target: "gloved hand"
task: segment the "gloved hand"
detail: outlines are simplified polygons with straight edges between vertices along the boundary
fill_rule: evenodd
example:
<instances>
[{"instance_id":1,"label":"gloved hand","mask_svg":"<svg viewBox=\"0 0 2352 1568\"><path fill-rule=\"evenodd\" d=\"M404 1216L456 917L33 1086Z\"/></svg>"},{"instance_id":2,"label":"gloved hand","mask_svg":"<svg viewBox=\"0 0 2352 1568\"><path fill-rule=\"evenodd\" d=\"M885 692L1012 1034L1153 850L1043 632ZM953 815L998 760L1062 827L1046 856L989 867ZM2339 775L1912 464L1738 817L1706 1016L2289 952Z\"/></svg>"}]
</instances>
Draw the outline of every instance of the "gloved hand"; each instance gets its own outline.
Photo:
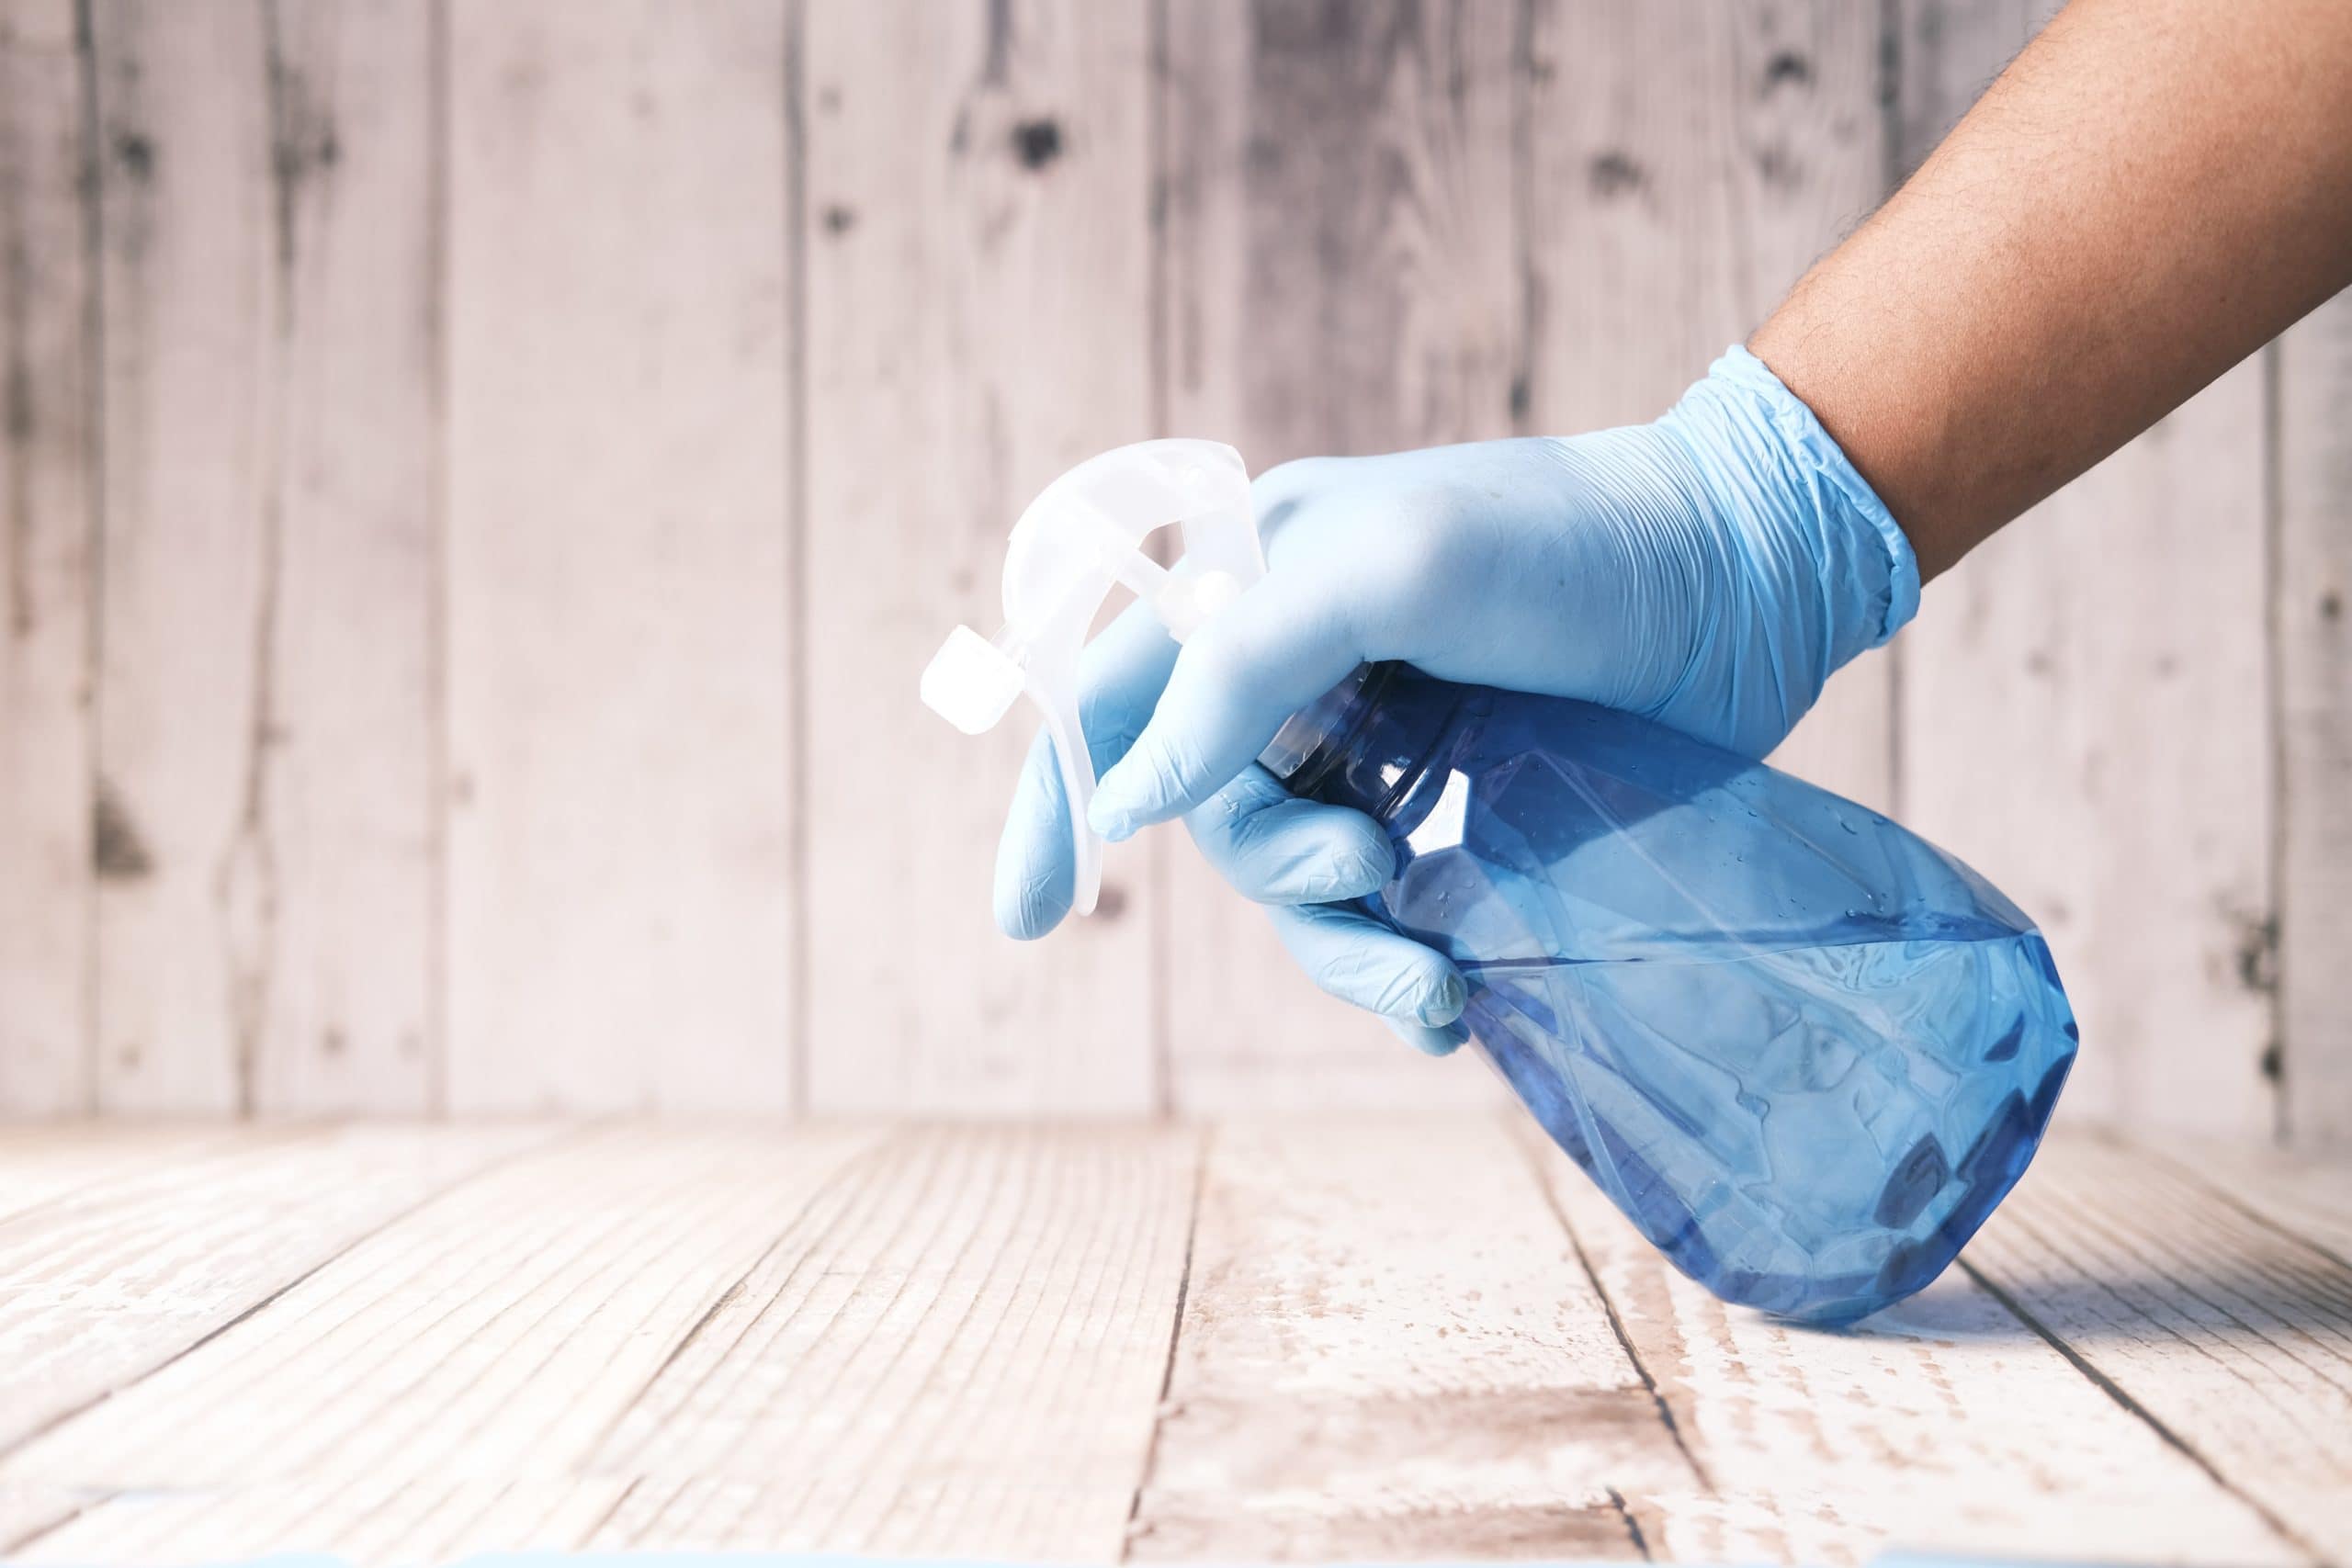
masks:
<instances>
[{"instance_id":1,"label":"gloved hand","mask_svg":"<svg viewBox=\"0 0 2352 1568\"><path fill-rule=\"evenodd\" d=\"M1363 458L1294 461L1262 474L1253 486L1269 571L1179 650L1142 604L1133 606L1089 647L1081 669L1081 721L1101 782L1089 819L1109 840L1182 814L1202 852L1239 892L1269 908L1288 951L1325 990L1378 1013L1411 1044L1439 1054L1462 1043L1465 984L1449 961L1349 905L1390 879L1395 861L1385 832L1363 814L1291 797L1255 760L1285 719L1368 660L1402 660L1440 679L1573 697L1641 714L1744 755L1761 759L1796 725L1837 667L1890 637L1917 610L1918 572L1905 536L1812 414L1759 360L1735 346L1658 422L1575 437L1504 440ZM1073 885L1068 807L1046 737L1040 735L1020 779L997 863L995 918L1009 936L1040 937L1069 911Z\"/></svg>"}]
</instances>

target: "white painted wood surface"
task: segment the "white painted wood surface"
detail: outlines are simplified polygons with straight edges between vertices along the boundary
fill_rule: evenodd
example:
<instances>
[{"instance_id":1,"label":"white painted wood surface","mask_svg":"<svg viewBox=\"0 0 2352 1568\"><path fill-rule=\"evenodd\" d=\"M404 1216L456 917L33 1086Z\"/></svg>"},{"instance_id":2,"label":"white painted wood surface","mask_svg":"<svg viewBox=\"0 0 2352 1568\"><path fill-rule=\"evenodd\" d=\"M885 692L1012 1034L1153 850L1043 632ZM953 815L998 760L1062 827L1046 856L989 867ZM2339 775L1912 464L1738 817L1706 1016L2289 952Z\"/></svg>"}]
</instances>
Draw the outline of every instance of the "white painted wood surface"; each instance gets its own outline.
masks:
<instances>
[{"instance_id":1,"label":"white painted wood surface","mask_svg":"<svg viewBox=\"0 0 2352 1568\"><path fill-rule=\"evenodd\" d=\"M438 689L436 489L438 270L431 11L395 0L276 9L268 47L275 355L265 417L273 432L260 500L267 551L267 704L248 764L268 862L268 904L256 934L253 1104L298 1114L356 1111L414 1114L439 1103L436 973L437 813L433 809Z\"/></svg>"},{"instance_id":2,"label":"white painted wood surface","mask_svg":"<svg viewBox=\"0 0 2352 1568\"><path fill-rule=\"evenodd\" d=\"M93 802L98 879L95 1033L99 1105L113 1111L252 1110L277 884L267 818L270 637L283 519L273 519L285 405L273 395L280 347L266 42L259 5L125 5L93 13L95 115L100 139L102 568L98 575L97 769Z\"/></svg>"},{"instance_id":3,"label":"white painted wood surface","mask_svg":"<svg viewBox=\"0 0 2352 1568\"><path fill-rule=\"evenodd\" d=\"M71 0L8 0L0 6L0 1109L43 1115L93 1110L91 1044L91 670L95 522L93 276L80 175L86 155L82 71Z\"/></svg>"},{"instance_id":4,"label":"white painted wood surface","mask_svg":"<svg viewBox=\"0 0 2352 1568\"><path fill-rule=\"evenodd\" d=\"M2182 1457L2159 1432L2091 1382L1962 1266L1916 1297L1842 1335L1796 1328L1724 1305L1672 1269L1574 1166L1528 1127L1521 1129L1577 1244L1705 1479L1703 1484L1643 1495L1629 1503L1667 1557L1678 1560L1863 1562L1889 1545L2044 1560L2301 1562L2308 1559L2242 1497ZM2052 1184L2039 1166L2027 1181L2037 1191Z\"/></svg>"},{"instance_id":5,"label":"white painted wood surface","mask_svg":"<svg viewBox=\"0 0 2352 1568\"><path fill-rule=\"evenodd\" d=\"M164 1144L143 1176L61 1195L0 1224L0 1453L175 1359L285 1291L326 1260L464 1177L545 1134L519 1128L416 1129L387 1125L354 1131L247 1133L236 1145L177 1153Z\"/></svg>"},{"instance_id":6,"label":"white painted wood surface","mask_svg":"<svg viewBox=\"0 0 2352 1568\"><path fill-rule=\"evenodd\" d=\"M2352 1475L2352 1339L2344 1318L2352 1296L2352 1264L2267 1216L2215 1191L2193 1168L2149 1159L2132 1147L2080 1140L2045 1150L2048 1168L2002 1210L1966 1257L1972 1272L2094 1376L2127 1393L2140 1416L2302 1550L2325 1560L2344 1551Z\"/></svg>"},{"instance_id":7,"label":"white painted wood surface","mask_svg":"<svg viewBox=\"0 0 2352 1568\"><path fill-rule=\"evenodd\" d=\"M1211 1140L1193 1251L1193 1272L1152 1464L1137 1503L1130 1554L1147 1560L1372 1562L1527 1556L1621 1558L1637 1555L1638 1527L1625 1512L1623 1489L1687 1486L1694 1478L1517 1145L1498 1120L1406 1120L1306 1124L1246 1122L1219 1125Z\"/></svg>"},{"instance_id":8,"label":"white painted wood surface","mask_svg":"<svg viewBox=\"0 0 2352 1568\"><path fill-rule=\"evenodd\" d=\"M1170 831L1113 855L1111 914L1019 949L991 932L986 896L1000 802L1025 735L962 741L910 701L913 674L954 621L992 626L1003 532L1037 485L1094 448L1164 429L1233 437L1255 460L1607 423L1653 414L1933 141L2031 32L2042 0L1704 8L1473 0L1428 6L718 0L701 5L10 0L0 10L0 345L15 434L1 447L0 1113L693 1108L976 1112L1492 1103L1498 1091L1469 1062L1428 1065L1310 988ZM2047 924L2086 1027L2067 1117L2324 1141L2352 1126L2352 1005L2334 955L2348 928L2341 300L1939 583L1900 649L1844 673L1779 760L1897 812L1983 868Z\"/></svg>"},{"instance_id":9,"label":"white painted wood surface","mask_svg":"<svg viewBox=\"0 0 2352 1568\"><path fill-rule=\"evenodd\" d=\"M1797 1330L1720 1304L1672 1270L1518 1114L985 1127L728 1124L330 1130L64 1128L0 1134L0 1176L50 1195L0 1224L0 1554L41 1562L190 1563L307 1549L369 1564L441 1562L489 1549L785 1550L1071 1562L1502 1557L1850 1563L1886 1551L2133 1563L2340 1562L2352 1548L2351 1273L2312 1235L2314 1214L2345 1216L2341 1166L2212 1145L2168 1151L2061 1136L1946 1280L1849 1332Z\"/></svg>"},{"instance_id":10,"label":"white painted wood surface","mask_svg":"<svg viewBox=\"0 0 2352 1568\"><path fill-rule=\"evenodd\" d=\"M419 1212L418 1223L359 1238L269 1298L287 1330L264 1344L225 1337L200 1344L67 1427L31 1439L0 1463L19 1483L99 1480L120 1490L215 1489L256 1475L298 1476L324 1487L383 1486L433 1473L546 1478L579 1470L607 1429L670 1364L665 1358L742 1286L782 1226L875 1138L870 1133L812 1132L786 1140L767 1128L660 1134L623 1127L574 1137L510 1161Z\"/></svg>"},{"instance_id":11,"label":"white painted wood surface","mask_svg":"<svg viewBox=\"0 0 2352 1568\"><path fill-rule=\"evenodd\" d=\"M935 1131L899 1138L797 1217L611 1427L589 1468L636 1482L590 1544L605 1549L818 1551L1012 1561L1105 1561L1118 1556L1148 1447L1186 1263L1201 1142L1193 1130L1088 1127Z\"/></svg>"},{"instance_id":12,"label":"white painted wood surface","mask_svg":"<svg viewBox=\"0 0 2352 1568\"><path fill-rule=\"evenodd\" d=\"M792 259L786 250L786 17L782 0L675 6L637 0L461 3L448 19L447 726L448 1104L461 1110L574 1105L779 1111L791 1103L794 681L788 512Z\"/></svg>"},{"instance_id":13,"label":"white painted wood surface","mask_svg":"<svg viewBox=\"0 0 2352 1568\"><path fill-rule=\"evenodd\" d=\"M983 744L957 735L914 700L922 668L953 625L999 627L1004 540L1022 507L1058 473L1098 450L1149 435L1150 192L1146 129L1147 11L1139 0L1025 0L986 6L893 4L808 8L804 49L807 202L799 227L808 257L807 747L809 998L806 1050L810 1104L827 1111L1141 1111L1151 1105L1156 894L1141 846L1109 856L1102 909L1040 945L1015 948L993 933L989 871L1005 799L1033 732L1025 705Z\"/></svg>"},{"instance_id":14,"label":"white painted wood surface","mask_svg":"<svg viewBox=\"0 0 2352 1568\"><path fill-rule=\"evenodd\" d=\"M2278 716L2277 917L2279 1054L2288 1131L2297 1144L2352 1145L2352 294L2336 298L2283 337L2274 349L2278 509L2273 598Z\"/></svg>"},{"instance_id":15,"label":"white painted wood surface","mask_svg":"<svg viewBox=\"0 0 2352 1568\"><path fill-rule=\"evenodd\" d=\"M433 996L427 959L434 868L431 808L433 272L428 17L408 6L356 4L279 11L248 6L111 7L94 17L105 290L103 623L94 856L98 881L97 1082L102 1104L128 1110L418 1111L429 1102Z\"/></svg>"}]
</instances>

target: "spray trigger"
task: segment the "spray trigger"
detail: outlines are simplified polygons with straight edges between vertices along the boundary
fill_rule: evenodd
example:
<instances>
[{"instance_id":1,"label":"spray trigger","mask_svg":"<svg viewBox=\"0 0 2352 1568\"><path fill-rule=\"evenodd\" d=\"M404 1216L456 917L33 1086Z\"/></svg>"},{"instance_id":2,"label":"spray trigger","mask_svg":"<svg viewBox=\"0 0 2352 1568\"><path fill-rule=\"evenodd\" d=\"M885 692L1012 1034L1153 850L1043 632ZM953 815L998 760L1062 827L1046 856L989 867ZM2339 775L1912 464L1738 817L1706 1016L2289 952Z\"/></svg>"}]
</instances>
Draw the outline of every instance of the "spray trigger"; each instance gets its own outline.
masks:
<instances>
[{"instance_id":1,"label":"spray trigger","mask_svg":"<svg viewBox=\"0 0 2352 1568\"><path fill-rule=\"evenodd\" d=\"M1079 721L1078 663L1088 628L1115 583L1134 591L1181 644L1264 574L1246 466L1233 446L1202 440L1167 439L1135 444L1101 454L1059 477L1034 500L1011 530L1003 575L1004 626L991 639L962 625L954 629L921 677L923 703L967 735L988 731L1025 694L1043 714L1070 810L1076 873L1073 908L1091 914L1100 886L1102 843L1087 826L1087 809L1097 779ZM1148 536L1171 524L1182 528L1184 549L1174 567L1162 567L1141 548Z\"/></svg>"}]
</instances>

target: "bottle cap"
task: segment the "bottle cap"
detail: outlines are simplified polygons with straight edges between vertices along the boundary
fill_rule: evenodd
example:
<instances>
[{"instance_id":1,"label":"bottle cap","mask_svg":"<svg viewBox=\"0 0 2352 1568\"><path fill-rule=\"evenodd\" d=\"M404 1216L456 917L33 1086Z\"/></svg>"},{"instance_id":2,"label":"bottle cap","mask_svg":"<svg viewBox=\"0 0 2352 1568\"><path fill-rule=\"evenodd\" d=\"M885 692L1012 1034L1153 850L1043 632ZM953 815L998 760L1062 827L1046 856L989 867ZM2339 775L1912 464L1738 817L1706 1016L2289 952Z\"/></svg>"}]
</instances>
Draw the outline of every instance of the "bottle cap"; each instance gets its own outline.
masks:
<instances>
[{"instance_id":1,"label":"bottle cap","mask_svg":"<svg viewBox=\"0 0 2352 1568\"><path fill-rule=\"evenodd\" d=\"M1202 440L1164 439L1120 447L1091 458L1055 480L1033 501L1012 529L1003 574L1004 626L991 638L957 626L922 675L922 702L967 735L988 731L1025 694L1043 714L1070 809L1075 868L1074 910L1091 914L1100 886L1102 842L1087 825L1087 807L1097 781L1079 720L1078 662L1089 626L1114 585L1125 585L1143 600L1180 644L1264 573L1246 467L1233 446ZM1163 568L1140 547L1148 535L1171 525L1181 526L1184 550L1173 567Z\"/></svg>"}]
</instances>

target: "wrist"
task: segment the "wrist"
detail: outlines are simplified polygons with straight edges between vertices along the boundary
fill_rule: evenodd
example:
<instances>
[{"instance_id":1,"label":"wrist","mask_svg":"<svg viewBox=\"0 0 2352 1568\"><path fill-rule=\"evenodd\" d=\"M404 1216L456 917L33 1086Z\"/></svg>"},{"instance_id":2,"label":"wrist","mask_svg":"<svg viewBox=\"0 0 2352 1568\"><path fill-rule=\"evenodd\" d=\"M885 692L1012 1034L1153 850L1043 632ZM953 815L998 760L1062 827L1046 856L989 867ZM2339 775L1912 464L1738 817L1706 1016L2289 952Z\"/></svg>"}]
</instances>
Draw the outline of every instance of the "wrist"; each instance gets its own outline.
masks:
<instances>
[{"instance_id":1,"label":"wrist","mask_svg":"<svg viewBox=\"0 0 2352 1568\"><path fill-rule=\"evenodd\" d=\"M1807 407L1762 361L1735 344L1659 423L1690 448L1742 574L1760 609L1770 608L1789 637L1774 639L1778 678L1792 690L1791 723L1809 706L1830 674L1861 652L1883 644L1917 612L1920 586L1919 568L1908 539L1879 496Z\"/></svg>"}]
</instances>

